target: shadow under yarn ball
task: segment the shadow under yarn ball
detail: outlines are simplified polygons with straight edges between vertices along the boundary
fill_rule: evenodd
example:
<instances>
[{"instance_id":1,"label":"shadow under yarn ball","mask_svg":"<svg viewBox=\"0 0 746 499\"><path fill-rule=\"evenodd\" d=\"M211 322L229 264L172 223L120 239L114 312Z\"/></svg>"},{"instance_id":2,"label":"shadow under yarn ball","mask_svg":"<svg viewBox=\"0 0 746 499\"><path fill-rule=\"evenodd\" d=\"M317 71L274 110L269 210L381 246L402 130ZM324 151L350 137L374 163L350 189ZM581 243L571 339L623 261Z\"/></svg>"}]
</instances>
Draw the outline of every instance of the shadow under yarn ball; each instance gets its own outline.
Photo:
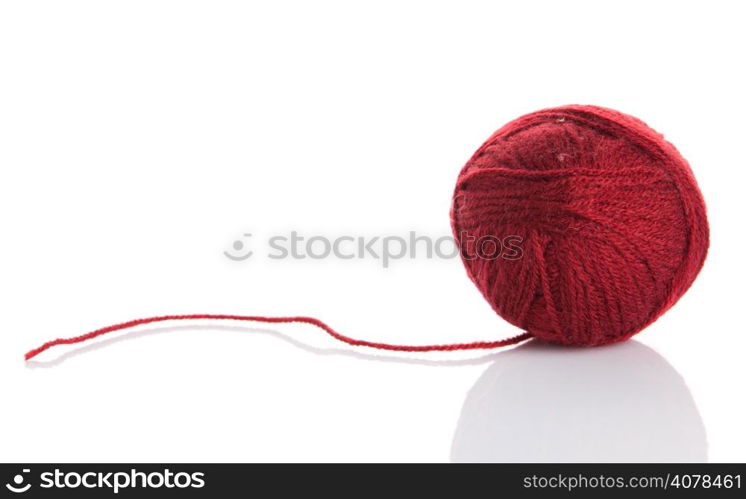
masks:
<instances>
[{"instance_id":1,"label":"shadow under yarn ball","mask_svg":"<svg viewBox=\"0 0 746 499\"><path fill-rule=\"evenodd\" d=\"M451 460L455 462L702 462L707 460L707 446L704 426L694 401L683 379L664 358L651 349L635 341L592 349L559 347L538 342L534 340L500 355L479 379L467 395L452 443Z\"/></svg>"},{"instance_id":2,"label":"shadow under yarn ball","mask_svg":"<svg viewBox=\"0 0 746 499\"><path fill-rule=\"evenodd\" d=\"M451 216L453 230L460 247L467 273L494 310L509 322L543 340L560 344L594 346L621 341L640 331L672 306L692 284L704 261L708 247L709 233L704 202L688 163L669 142L638 119L616 111L595 106L566 106L534 112L510 122L491 136L462 168L454 194ZM491 238L520 237L523 257L513 260L480 257L479 244Z\"/></svg>"}]
</instances>

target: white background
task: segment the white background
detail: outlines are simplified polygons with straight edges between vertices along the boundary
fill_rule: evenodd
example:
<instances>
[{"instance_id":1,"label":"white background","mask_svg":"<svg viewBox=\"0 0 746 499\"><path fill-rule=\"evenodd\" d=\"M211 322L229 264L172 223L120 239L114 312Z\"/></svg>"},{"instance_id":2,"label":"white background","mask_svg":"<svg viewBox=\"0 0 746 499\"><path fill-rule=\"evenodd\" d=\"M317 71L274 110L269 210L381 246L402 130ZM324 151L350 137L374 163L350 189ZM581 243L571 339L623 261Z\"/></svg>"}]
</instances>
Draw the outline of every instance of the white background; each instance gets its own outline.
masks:
<instances>
[{"instance_id":1,"label":"white background","mask_svg":"<svg viewBox=\"0 0 746 499\"><path fill-rule=\"evenodd\" d=\"M743 15L737 3L627 2L612 5L595 2L372 2L364 6L346 2L17 2L0 5L0 298L3 304L0 343L0 459L6 461L445 461L453 459L552 460L746 460L744 381L744 115ZM384 270L376 260L267 260L265 238L295 229L307 235L449 235L448 208L457 173L472 153L495 129L523 113L567 103L599 104L635 115L666 135L690 162L707 202L712 233L711 252L696 283L674 308L627 345L582 351L535 348L491 353L393 356L339 344L309 326L150 328L115 342L103 338L88 347L58 347L25 366L22 353L52 338L77 335L108 324L148 315L199 312L317 316L349 336L411 344L500 338L520 332L496 316L469 281L459 260L401 260ZM243 232L252 232L255 255L245 262L232 262L222 254Z\"/></svg>"}]
</instances>

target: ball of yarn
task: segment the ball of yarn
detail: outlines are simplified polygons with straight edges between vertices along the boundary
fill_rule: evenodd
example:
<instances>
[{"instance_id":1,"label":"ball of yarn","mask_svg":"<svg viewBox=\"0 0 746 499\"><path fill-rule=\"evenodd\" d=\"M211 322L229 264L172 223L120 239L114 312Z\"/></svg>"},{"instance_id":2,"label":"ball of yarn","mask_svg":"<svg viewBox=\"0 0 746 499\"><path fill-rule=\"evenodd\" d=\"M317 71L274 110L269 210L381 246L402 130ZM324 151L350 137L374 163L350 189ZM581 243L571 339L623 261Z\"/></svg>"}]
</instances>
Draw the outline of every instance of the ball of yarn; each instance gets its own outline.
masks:
<instances>
[{"instance_id":1,"label":"ball of yarn","mask_svg":"<svg viewBox=\"0 0 746 499\"><path fill-rule=\"evenodd\" d=\"M500 128L478 149L459 174L451 212L452 227L468 274L494 310L512 324L545 341L567 345L595 346L625 340L650 324L674 304L690 286L704 263L709 243L709 232L704 202L688 163L663 137L636 118L608 109L592 106L566 106L530 113Z\"/></svg>"}]
</instances>

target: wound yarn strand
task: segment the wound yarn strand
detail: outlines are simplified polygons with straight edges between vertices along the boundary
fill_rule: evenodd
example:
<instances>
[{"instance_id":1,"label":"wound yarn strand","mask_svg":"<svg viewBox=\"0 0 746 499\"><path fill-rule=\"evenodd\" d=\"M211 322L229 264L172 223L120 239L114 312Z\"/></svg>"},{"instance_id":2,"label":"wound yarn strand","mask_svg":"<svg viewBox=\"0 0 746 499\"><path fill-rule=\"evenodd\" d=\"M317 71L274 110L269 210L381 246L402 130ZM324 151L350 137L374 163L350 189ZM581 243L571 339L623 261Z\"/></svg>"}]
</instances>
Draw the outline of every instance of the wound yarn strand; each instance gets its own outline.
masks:
<instances>
[{"instance_id":1,"label":"wound yarn strand","mask_svg":"<svg viewBox=\"0 0 746 499\"><path fill-rule=\"evenodd\" d=\"M690 166L672 144L637 118L597 106L572 105L538 111L514 120L495 132L477 151L461 170L453 197L451 220L454 236L469 235L459 245L467 273L495 312L512 324L547 342L572 346L597 346L627 340L661 316L688 290L703 265L710 242L705 205ZM466 257L478 254L480 241L509 236L522 242L523 258L508 262L499 259Z\"/></svg>"}]
</instances>

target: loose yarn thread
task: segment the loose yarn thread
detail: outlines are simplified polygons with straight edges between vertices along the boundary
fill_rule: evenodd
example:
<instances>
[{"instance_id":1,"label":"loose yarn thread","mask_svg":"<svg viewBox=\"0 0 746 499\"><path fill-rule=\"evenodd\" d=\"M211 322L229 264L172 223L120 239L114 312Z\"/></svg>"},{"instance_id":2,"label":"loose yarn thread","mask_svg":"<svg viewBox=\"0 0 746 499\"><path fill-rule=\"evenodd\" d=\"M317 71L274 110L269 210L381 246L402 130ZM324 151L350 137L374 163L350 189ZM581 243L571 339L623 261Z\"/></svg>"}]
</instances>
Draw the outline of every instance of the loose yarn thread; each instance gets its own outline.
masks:
<instances>
[{"instance_id":1,"label":"loose yarn thread","mask_svg":"<svg viewBox=\"0 0 746 499\"><path fill-rule=\"evenodd\" d=\"M416 352L448 351L461 350L490 349L515 344L530 338L530 334L526 333L502 340L490 341L480 341L465 343L426 345L397 345L356 339L340 334L319 319L303 316L279 317L208 314L190 314L188 315L168 315L138 319L102 328L77 337L52 340L25 354L25 360L29 360L53 346L80 343L105 334L148 324L167 321L194 320L225 320L270 323L303 323L312 325L321 329L334 338L349 345L367 347L383 350L393 351Z\"/></svg>"}]
</instances>

